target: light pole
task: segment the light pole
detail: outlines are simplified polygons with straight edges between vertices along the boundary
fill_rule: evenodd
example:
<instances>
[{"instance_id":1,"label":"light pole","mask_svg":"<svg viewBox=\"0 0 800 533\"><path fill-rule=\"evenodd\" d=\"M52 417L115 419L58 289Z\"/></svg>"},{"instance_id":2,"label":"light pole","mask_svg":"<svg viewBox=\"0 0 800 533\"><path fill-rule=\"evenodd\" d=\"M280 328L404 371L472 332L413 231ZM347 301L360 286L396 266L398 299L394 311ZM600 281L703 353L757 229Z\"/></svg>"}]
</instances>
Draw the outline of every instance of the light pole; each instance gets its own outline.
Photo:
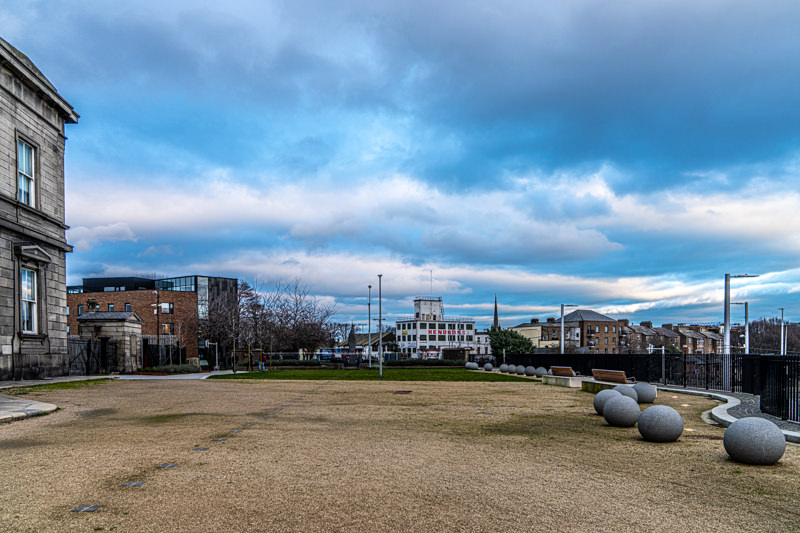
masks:
<instances>
[{"instance_id":1,"label":"light pole","mask_svg":"<svg viewBox=\"0 0 800 533\"><path fill-rule=\"evenodd\" d=\"M733 275L726 273L725 276L724 299L724 335L723 354L730 354L731 347L730 346L730 278L747 278L758 277L758 275L751 275L747 274L737 275Z\"/></svg>"},{"instance_id":2,"label":"light pole","mask_svg":"<svg viewBox=\"0 0 800 533\"><path fill-rule=\"evenodd\" d=\"M382 344L382 285L382 274L378 274L379 284L379 345L379 377L382 377L382 361L383 357Z\"/></svg>"},{"instance_id":3,"label":"light pole","mask_svg":"<svg viewBox=\"0 0 800 533\"><path fill-rule=\"evenodd\" d=\"M785 342L784 333L784 312L785 308L781 307L782 308L777 308L781 311L780 334L780 346L779 355L784 355Z\"/></svg>"},{"instance_id":4,"label":"light pole","mask_svg":"<svg viewBox=\"0 0 800 533\"><path fill-rule=\"evenodd\" d=\"M151 306L155 305L154 313L155 313L157 320L157 326L156 330L157 336L157 341L158 365L161 365L160 335L160 317L159 313L160 309L160 297L159 292L156 290L151 293L156 296L157 301L156 304L151 304ZM170 365L172 362L170 360Z\"/></svg>"},{"instance_id":5,"label":"light pole","mask_svg":"<svg viewBox=\"0 0 800 533\"><path fill-rule=\"evenodd\" d=\"M563 355L565 352L565 344L564 337L565 333L564 320L564 313L565 307L579 307L575 304L561 304L560 330L560 353Z\"/></svg>"},{"instance_id":6,"label":"light pole","mask_svg":"<svg viewBox=\"0 0 800 533\"><path fill-rule=\"evenodd\" d=\"M369 294L368 301L368 361L369 367L371 370L371 287L371 283L368 287Z\"/></svg>"},{"instance_id":7,"label":"light pole","mask_svg":"<svg viewBox=\"0 0 800 533\"><path fill-rule=\"evenodd\" d=\"M743 305L745 313L745 341L744 354L750 354L749 323L749 311L748 307L750 302L732 302L732 305Z\"/></svg>"}]
</instances>

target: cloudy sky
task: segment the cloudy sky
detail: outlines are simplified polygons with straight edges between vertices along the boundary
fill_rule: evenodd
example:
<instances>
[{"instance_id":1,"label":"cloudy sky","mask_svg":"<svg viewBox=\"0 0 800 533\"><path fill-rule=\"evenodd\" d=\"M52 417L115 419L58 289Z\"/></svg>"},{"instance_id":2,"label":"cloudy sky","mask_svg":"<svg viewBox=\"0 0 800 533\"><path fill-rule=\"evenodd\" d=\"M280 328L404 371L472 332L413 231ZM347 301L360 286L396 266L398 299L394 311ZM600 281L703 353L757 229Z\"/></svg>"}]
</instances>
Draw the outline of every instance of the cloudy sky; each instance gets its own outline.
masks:
<instances>
[{"instance_id":1,"label":"cloudy sky","mask_svg":"<svg viewBox=\"0 0 800 533\"><path fill-rule=\"evenodd\" d=\"M337 303L339 320L365 321L367 288L383 273L384 310L390 315L411 313L414 295L442 295L448 313L471 316L488 325L496 292L504 325L556 315L559 303L572 303L638 322L721 322L724 273L758 273L760 278L733 282L734 300L749 300L752 317L774 316L785 306L788 319L800 320L800 60L800 4L794 1L753 2L660 0L645 2L466 0L340 1L188 0L117 2L94 0L6 0L0 13L1 35L29 56L82 117L67 129L66 189L68 236L76 251L68 256L68 284L93 276L210 274L262 281L298 278L321 298Z\"/></svg>"}]
</instances>

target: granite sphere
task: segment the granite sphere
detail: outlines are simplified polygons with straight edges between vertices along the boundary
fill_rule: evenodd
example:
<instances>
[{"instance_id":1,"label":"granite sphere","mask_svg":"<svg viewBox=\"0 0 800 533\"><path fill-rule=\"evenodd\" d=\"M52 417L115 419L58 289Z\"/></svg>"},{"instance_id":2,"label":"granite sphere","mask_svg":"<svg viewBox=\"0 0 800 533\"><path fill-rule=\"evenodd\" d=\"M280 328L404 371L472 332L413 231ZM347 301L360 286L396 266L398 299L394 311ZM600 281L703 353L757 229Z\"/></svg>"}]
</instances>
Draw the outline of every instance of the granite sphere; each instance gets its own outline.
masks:
<instances>
[{"instance_id":1,"label":"granite sphere","mask_svg":"<svg viewBox=\"0 0 800 533\"><path fill-rule=\"evenodd\" d=\"M485 365L484 363L483 369L486 371L492 371L493 369L493 365L490 363L486 363Z\"/></svg>"},{"instance_id":2,"label":"granite sphere","mask_svg":"<svg viewBox=\"0 0 800 533\"><path fill-rule=\"evenodd\" d=\"M516 368L516 374L520 375L524 375L525 373L525 366L522 365L518 365Z\"/></svg>"},{"instance_id":3,"label":"granite sphere","mask_svg":"<svg viewBox=\"0 0 800 533\"><path fill-rule=\"evenodd\" d=\"M733 460L746 464L759 465L770 465L776 463L784 454L786 445L785 438L781 430L772 422L766 419L757 417L746 417L735 421L725 432L723 442L725 450Z\"/></svg>"},{"instance_id":4,"label":"granite sphere","mask_svg":"<svg viewBox=\"0 0 800 533\"><path fill-rule=\"evenodd\" d=\"M545 375L547 375L547 369L543 367L537 367L535 370L535 375L538 377L542 377Z\"/></svg>"},{"instance_id":5,"label":"granite sphere","mask_svg":"<svg viewBox=\"0 0 800 533\"><path fill-rule=\"evenodd\" d=\"M508 372L508 365L506 364L501 364L499 368L499 371L502 372Z\"/></svg>"},{"instance_id":6,"label":"granite sphere","mask_svg":"<svg viewBox=\"0 0 800 533\"><path fill-rule=\"evenodd\" d=\"M662 405L654 405L641 412L638 421L638 428L640 433L645 440L653 442L674 442L681 436L684 427L682 418L676 410L668 406Z\"/></svg>"},{"instance_id":7,"label":"granite sphere","mask_svg":"<svg viewBox=\"0 0 800 533\"><path fill-rule=\"evenodd\" d=\"M603 408L603 416L609 425L620 427L631 427L635 425L641 412L638 403L632 398L621 394L618 396L609 398L606 402Z\"/></svg>"},{"instance_id":8,"label":"granite sphere","mask_svg":"<svg viewBox=\"0 0 800 533\"><path fill-rule=\"evenodd\" d=\"M623 395L631 398L638 403L638 395L636 391L633 386L629 385L619 385L613 388Z\"/></svg>"},{"instance_id":9,"label":"granite sphere","mask_svg":"<svg viewBox=\"0 0 800 533\"><path fill-rule=\"evenodd\" d=\"M603 415L603 408L605 404L610 398L621 395L618 391L611 389L604 389L597 393L594 399L593 404L596 411L599 415Z\"/></svg>"},{"instance_id":10,"label":"granite sphere","mask_svg":"<svg viewBox=\"0 0 800 533\"><path fill-rule=\"evenodd\" d=\"M534 376L535 374L535 368L532 366L527 366L525 369L525 375L528 376Z\"/></svg>"},{"instance_id":11,"label":"granite sphere","mask_svg":"<svg viewBox=\"0 0 800 533\"><path fill-rule=\"evenodd\" d=\"M655 400L657 395L657 391L656 387L648 383L640 382L641 383L636 383L633 387L637 394L639 403L653 403Z\"/></svg>"}]
</instances>

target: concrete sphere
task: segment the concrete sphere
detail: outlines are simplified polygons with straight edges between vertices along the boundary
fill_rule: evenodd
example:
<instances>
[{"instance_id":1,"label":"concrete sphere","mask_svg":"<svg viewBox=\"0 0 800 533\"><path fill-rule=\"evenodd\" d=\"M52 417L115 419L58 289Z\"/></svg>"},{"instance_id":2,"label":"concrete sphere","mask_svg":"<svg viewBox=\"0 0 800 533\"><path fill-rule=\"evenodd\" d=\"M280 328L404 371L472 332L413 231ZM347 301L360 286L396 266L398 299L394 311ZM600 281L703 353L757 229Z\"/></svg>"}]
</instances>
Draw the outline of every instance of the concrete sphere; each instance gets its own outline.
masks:
<instances>
[{"instance_id":1,"label":"concrete sphere","mask_svg":"<svg viewBox=\"0 0 800 533\"><path fill-rule=\"evenodd\" d=\"M640 382L642 383L636 383L633 387L637 394L639 403L653 403L657 395L657 391L656 387L648 383Z\"/></svg>"},{"instance_id":2,"label":"concrete sphere","mask_svg":"<svg viewBox=\"0 0 800 533\"><path fill-rule=\"evenodd\" d=\"M676 410L668 406L662 405L654 405L644 410L640 415L638 421L638 428L640 433L645 440L653 442L674 442L681 436L684 427L682 418Z\"/></svg>"},{"instance_id":3,"label":"concrete sphere","mask_svg":"<svg viewBox=\"0 0 800 533\"><path fill-rule=\"evenodd\" d=\"M746 464L761 465L770 465L776 463L784 454L786 445L783 433L772 421L757 417L746 417L736 421L728 427L724 435L723 443L726 451L733 460Z\"/></svg>"},{"instance_id":4,"label":"concrete sphere","mask_svg":"<svg viewBox=\"0 0 800 533\"><path fill-rule=\"evenodd\" d=\"M465 365L466 370L467 369L471 369L472 364L471 362L467 362Z\"/></svg>"},{"instance_id":5,"label":"concrete sphere","mask_svg":"<svg viewBox=\"0 0 800 533\"><path fill-rule=\"evenodd\" d=\"M622 395L627 396L638 402L638 394L634 388L630 385L618 385L612 390L616 390L622 394Z\"/></svg>"},{"instance_id":6,"label":"concrete sphere","mask_svg":"<svg viewBox=\"0 0 800 533\"><path fill-rule=\"evenodd\" d=\"M508 370L508 365L506 364L502 364L501 366L500 364L499 371L502 372L507 372Z\"/></svg>"},{"instance_id":7,"label":"concrete sphere","mask_svg":"<svg viewBox=\"0 0 800 533\"><path fill-rule=\"evenodd\" d=\"M478 368L478 367L477 363L473 362L469 362L466 364L466 368L472 370L477 370Z\"/></svg>"},{"instance_id":8,"label":"concrete sphere","mask_svg":"<svg viewBox=\"0 0 800 533\"><path fill-rule=\"evenodd\" d=\"M606 401L603 410L603 416L609 425L620 427L631 427L635 425L641 412L638 403L633 399L627 396L620 395L616 397L612 397Z\"/></svg>"},{"instance_id":9,"label":"concrete sphere","mask_svg":"<svg viewBox=\"0 0 800 533\"><path fill-rule=\"evenodd\" d=\"M593 404L596 411L599 415L603 415L603 408L605 404L610 398L621 395L618 391L611 389L605 389L597 393L594 399Z\"/></svg>"},{"instance_id":10,"label":"concrete sphere","mask_svg":"<svg viewBox=\"0 0 800 533\"><path fill-rule=\"evenodd\" d=\"M535 374L535 368L532 366L527 366L525 369L525 375L528 376L534 376Z\"/></svg>"},{"instance_id":11,"label":"concrete sphere","mask_svg":"<svg viewBox=\"0 0 800 533\"><path fill-rule=\"evenodd\" d=\"M493 369L493 365L490 363L486 363L483 367L485 371L492 371Z\"/></svg>"},{"instance_id":12,"label":"concrete sphere","mask_svg":"<svg viewBox=\"0 0 800 533\"><path fill-rule=\"evenodd\" d=\"M547 369L543 367L537 367L535 370L535 375L538 377L542 377L545 375L547 375Z\"/></svg>"},{"instance_id":13,"label":"concrete sphere","mask_svg":"<svg viewBox=\"0 0 800 533\"><path fill-rule=\"evenodd\" d=\"M547 371L547 375L552 375L552 369L550 369Z\"/></svg>"}]
</instances>

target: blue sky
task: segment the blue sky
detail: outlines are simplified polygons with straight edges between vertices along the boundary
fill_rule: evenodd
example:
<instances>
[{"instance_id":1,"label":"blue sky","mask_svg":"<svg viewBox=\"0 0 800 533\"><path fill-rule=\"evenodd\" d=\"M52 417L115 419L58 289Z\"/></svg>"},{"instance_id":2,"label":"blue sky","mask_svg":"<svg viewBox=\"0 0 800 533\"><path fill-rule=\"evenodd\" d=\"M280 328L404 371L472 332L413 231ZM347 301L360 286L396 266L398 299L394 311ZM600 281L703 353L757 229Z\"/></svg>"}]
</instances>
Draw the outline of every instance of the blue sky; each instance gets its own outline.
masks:
<instances>
[{"instance_id":1,"label":"blue sky","mask_svg":"<svg viewBox=\"0 0 800 533\"><path fill-rule=\"evenodd\" d=\"M382 272L386 314L410 314L413 297L431 293L443 296L447 313L471 316L488 325L496 292L504 325L556 315L560 303L573 303L637 322L721 322L724 273L759 273L761 278L733 282L734 300L749 300L752 317L774 316L785 306L788 319L798 320L800 268L800 61L800 3L660 0L640 3L567 0L561 2L369 1L191 1L9 0L0 14L2 36L29 56L81 115L80 124L67 126L66 187L68 238L76 250L68 258L68 284L90 276L205 273L261 281L300 278L318 297L337 304L339 321L365 321L367 286Z\"/></svg>"}]
</instances>

